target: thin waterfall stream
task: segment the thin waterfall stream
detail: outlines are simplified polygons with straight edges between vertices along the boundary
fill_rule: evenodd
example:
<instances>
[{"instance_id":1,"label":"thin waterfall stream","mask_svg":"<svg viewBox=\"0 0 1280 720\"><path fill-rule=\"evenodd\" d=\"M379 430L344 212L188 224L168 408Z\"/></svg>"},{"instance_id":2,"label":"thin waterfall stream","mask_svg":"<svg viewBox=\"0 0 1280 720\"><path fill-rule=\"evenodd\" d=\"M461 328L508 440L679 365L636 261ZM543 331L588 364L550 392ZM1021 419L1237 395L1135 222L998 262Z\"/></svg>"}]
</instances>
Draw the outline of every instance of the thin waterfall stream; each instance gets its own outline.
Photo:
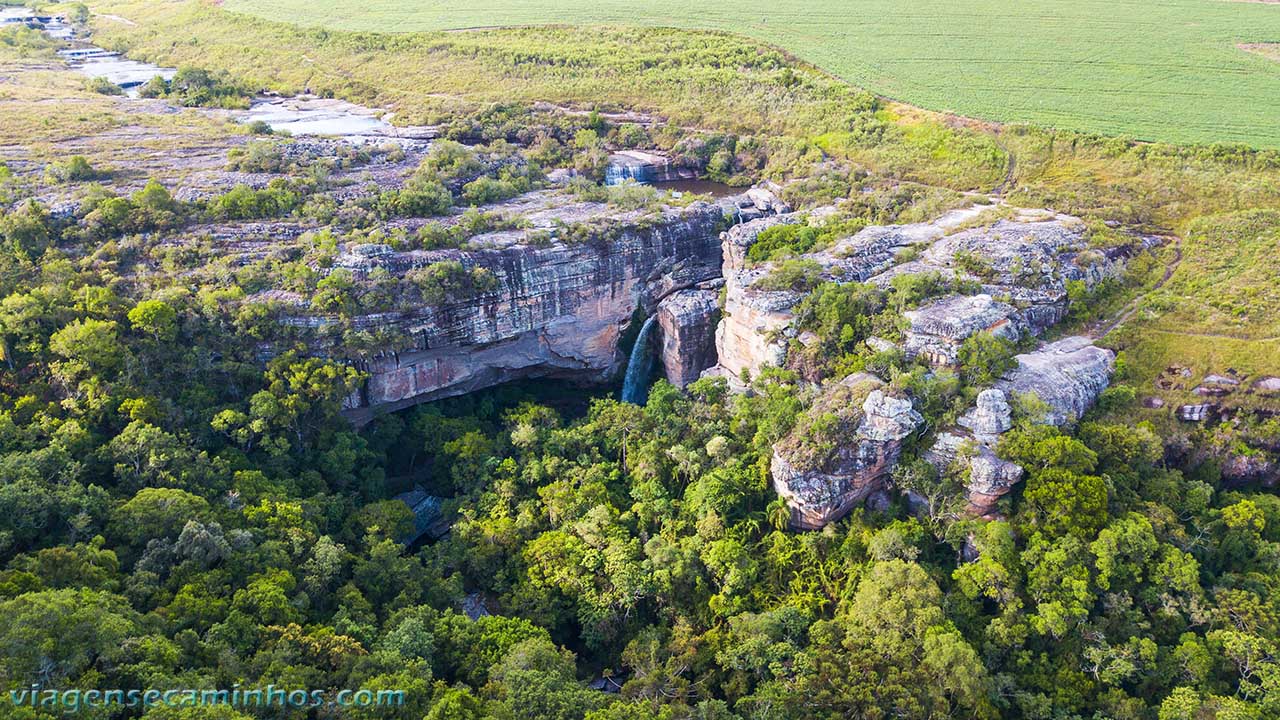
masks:
<instances>
[{"instance_id":1,"label":"thin waterfall stream","mask_svg":"<svg viewBox=\"0 0 1280 720\"><path fill-rule=\"evenodd\" d=\"M626 369L621 397L624 402L641 405L647 401L649 382L652 372L655 354L651 346L651 338L657 317L656 314L648 317L642 326L631 352Z\"/></svg>"}]
</instances>

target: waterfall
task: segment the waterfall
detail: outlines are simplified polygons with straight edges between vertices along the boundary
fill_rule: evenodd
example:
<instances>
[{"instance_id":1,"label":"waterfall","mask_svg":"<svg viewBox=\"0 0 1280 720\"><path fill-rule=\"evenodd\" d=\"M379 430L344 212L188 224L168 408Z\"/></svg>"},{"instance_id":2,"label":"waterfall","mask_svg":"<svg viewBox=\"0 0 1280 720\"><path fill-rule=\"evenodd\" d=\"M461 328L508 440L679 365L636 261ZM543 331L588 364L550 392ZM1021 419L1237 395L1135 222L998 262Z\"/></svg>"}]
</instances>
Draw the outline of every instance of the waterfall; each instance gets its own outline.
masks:
<instances>
[{"instance_id":1,"label":"waterfall","mask_svg":"<svg viewBox=\"0 0 1280 720\"><path fill-rule=\"evenodd\" d=\"M630 160L629 162L611 162L606 168L605 184L610 186L622 184L628 182L645 183L649 181L651 173L651 167Z\"/></svg>"},{"instance_id":2,"label":"waterfall","mask_svg":"<svg viewBox=\"0 0 1280 720\"><path fill-rule=\"evenodd\" d=\"M653 328L656 323L656 314L646 319L636 339L627 365L621 397L622 401L640 405L646 402L648 393L649 381L653 366L654 354L649 346Z\"/></svg>"}]
</instances>

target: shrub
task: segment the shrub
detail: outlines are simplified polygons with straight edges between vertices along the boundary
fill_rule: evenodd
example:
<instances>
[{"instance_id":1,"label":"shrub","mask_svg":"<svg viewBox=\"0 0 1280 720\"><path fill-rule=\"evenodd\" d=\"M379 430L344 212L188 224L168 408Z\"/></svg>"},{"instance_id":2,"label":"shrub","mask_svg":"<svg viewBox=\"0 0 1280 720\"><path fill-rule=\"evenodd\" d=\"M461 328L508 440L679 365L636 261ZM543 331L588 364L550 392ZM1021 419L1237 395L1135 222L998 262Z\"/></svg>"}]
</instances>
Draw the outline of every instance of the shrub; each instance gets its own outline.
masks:
<instances>
[{"instance_id":1,"label":"shrub","mask_svg":"<svg viewBox=\"0 0 1280 720\"><path fill-rule=\"evenodd\" d=\"M99 178L103 175L95 170L86 158L80 155L75 155L64 161L52 163L46 171L47 176L55 182L81 182L94 180Z\"/></svg>"},{"instance_id":2,"label":"shrub","mask_svg":"<svg viewBox=\"0 0 1280 720\"><path fill-rule=\"evenodd\" d=\"M415 217L435 216L447 213L453 203L453 197L447 187L437 180L415 177L402 189L384 193L380 201L384 215Z\"/></svg>"},{"instance_id":3,"label":"shrub","mask_svg":"<svg viewBox=\"0 0 1280 720\"><path fill-rule=\"evenodd\" d=\"M86 82L86 87L91 91L106 95L123 95L124 91L121 87L103 77L94 77Z\"/></svg>"},{"instance_id":4,"label":"shrub","mask_svg":"<svg viewBox=\"0 0 1280 720\"><path fill-rule=\"evenodd\" d=\"M790 259L782 262L768 275L757 280L753 286L757 289L769 291L782 291L807 292L818 286L822 280L823 272L822 266L815 261L802 259Z\"/></svg>"},{"instance_id":5,"label":"shrub","mask_svg":"<svg viewBox=\"0 0 1280 720\"><path fill-rule=\"evenodd\" d=\"M443 181L463 182L477 176L484 170L484 166L474 149L450 140L444 140L434 143L429 153L419 167L418 174L432 176Z\"/></svg>"},{"instance_id":6,"label":"shrub","mask_svg":"<svg viewBox=\"0 0 1280 720\"><path fill-rule=\"evenodd\" d=\"M514 197L528 190L529 186L528 180L523 178L507 179L497 179L486 176L482 176L466 184L463 188L462 197L469 204L473 206L496 202Z\"/></svg>"},{"instance_id":7,"label":"shrub","mask_svg":"<svg viewBox=\"0 0 1280 720\"><path fill-rule=\"evenodd\" d=\"M454 260L435 262L428 266L411 270L405 277L419 289L425 303L432 305L463 301L496 289L498 285L497 278L486 268L475 268L468 270L461 262Z\"/></svg>"},{"instance_id":8,"label":"shrub","mask_svg":"<svg viewBox=\"0 0 1280 720\"><path fill-rule=\"evenodd\" d=\"M962 344L958 353L962 376L968 385L977 386L989 384L1009 371L1016 366L1014 345L1011 341L984 331L969 336Z\"/></svg>"},{"instance_id":9,"label":"shrub","mask_svg":"<svg viewBox=\"0 0 1280 720\"><path fill-rule=\"evenodd\" d=\"M748 251L747 258L752 263L762 262L787 256L807 253L814 248L821 235L816 228L805 225L776 225L761 232Z\"/></svg>"},{"instance_id":10,"label":"shrub","mask_svg":"<svg viewBox=\"0 0 1280 720\"><path fill-rule=\"evenodd\" d=\"M255 190L246 185L237 185L233 189L211 201L209 208L210 213L215 220L240 220L270 217L277 217L289 214L301 203L302 196L291 189L283 179L275 179L265 189Z\"/></svg>"}]
</instances>

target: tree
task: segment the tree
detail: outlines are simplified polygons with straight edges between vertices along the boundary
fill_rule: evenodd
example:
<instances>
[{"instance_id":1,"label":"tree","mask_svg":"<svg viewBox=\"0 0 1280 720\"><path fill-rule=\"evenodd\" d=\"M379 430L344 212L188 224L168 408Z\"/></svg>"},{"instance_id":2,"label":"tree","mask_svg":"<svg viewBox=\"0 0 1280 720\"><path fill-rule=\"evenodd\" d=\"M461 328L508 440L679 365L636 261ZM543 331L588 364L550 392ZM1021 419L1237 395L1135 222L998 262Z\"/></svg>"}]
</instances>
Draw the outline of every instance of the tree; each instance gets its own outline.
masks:
<instances>
[{"instance_id":1,"label":"tree","mask_svg":"<svg viewBox=\"0 0 1280 720\"><path fill-rule=\"evenodd\" d=\"M1014 344L1009 340L986 331L982 331L971 335L963 341L958 352L961 376L969 386L987 386L1016 366Z\"/></svg>"},{"instance_id":2,"label":"tree","mask_svg":"<svg viewBox=\"0 0 1280 720\"><path fill-rule=\"evenodd\" d=\"M111 594L81 589L69 588L28 593L0 603L0 647L0 664L5 678L23 685L32 682L43 682L52 685L75 679L100 661L106 663L119 654L123 641L136 631L135 615L124 598Z\"/></svg>"},{"instance_id":3,"label":"tree","mask_svg":"<svg viewBox=\"0 0 1280 720\"><path fill-rule=\"evenodd\" d=\"M101 373L109 373L117 369L122 364L124 352L117 335L115 322L92 319L75 320L50 336L49 347L53 353L69 360L81 362L91 370Z\"/></svg>"},{"instance_id":4,"label":"tree","mask_svg":"<svg viewBox=\"0 0 1280 720\"><path fill-rule=\"evenodd\" d=\"M1033 522L1045 532L1054 535L1069 533L1081 538L1091 537L1107 520L1107 488L1102 478L1092 475L1084 475L1058 468L1050 468L1034 474L1028 479L1024 497Z\"/></svg>"},{"instance_id":5,"label":"tree","mask_svg":"<svg viewBox=\"0 0 1280 720\"><path fill-rule=\"evenodd\" d=\"M606 702L607 698L583 687L576 680L573 656L545 639L530 639L513 646L490 670L491 683L496 701L502 704L511 717L521 720L577 720Z\"/></svg>"},{"instance_id":6,"label":"tree","mask_svg":"<svg viewBox=\"0 0 1280 720\"><path fill-rule=\"evenodd\" d=\"M7 243L10 249L16 256L27 259L39 257L50 245L54 236L51 218L45 208L34 200L28 200L16 209L0 217L0 235Z\"/></svg>"},{"instance_id":7,"label":"tree","mask_svg":"<svg viewBox=\"0 0 1280 720\"><path fill-rule=\"evenodd\" d=\"M208 510L208 503L204 499L183 490L172 488L143 488L113 512L110 525L113 534L132 545L141 546L148 540L154 538L176 537L189 520L200 520Z\"/></svg>"},{"instance_id":8,"label":"tree","mask_svg":"<svg viewBox=\"0 0 1280 720\"><path fill-rule=\"evenodd\" d=\"M163 342L170 342L176 334L177 326L177 312L167 303L160 300L147 300L137 304L129 312L127 316L132 327L156 340Z\"/></svg>"}]
</instances>

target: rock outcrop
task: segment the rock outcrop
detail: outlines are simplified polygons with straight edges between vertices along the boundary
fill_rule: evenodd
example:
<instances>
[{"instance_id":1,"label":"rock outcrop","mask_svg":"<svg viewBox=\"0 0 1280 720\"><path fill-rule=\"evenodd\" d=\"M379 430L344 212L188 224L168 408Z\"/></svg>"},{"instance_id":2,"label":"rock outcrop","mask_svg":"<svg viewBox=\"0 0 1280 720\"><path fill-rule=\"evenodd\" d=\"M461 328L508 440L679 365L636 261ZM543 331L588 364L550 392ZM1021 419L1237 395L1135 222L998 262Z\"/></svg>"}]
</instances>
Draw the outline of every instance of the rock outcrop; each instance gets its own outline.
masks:
<instances>
[{"instance_id":1,"label":"rock outcrop","mask_svg":"<svg viewBox=\"0 0 1280 720\"><path fill-rule=\"evenodd\" d=\"M1004 392L998 389L990 388L979 393L974 408L958 419L958 424L970 431L979 442L990 445L995 443L1001 434L1012 428L1012 411Z\"/></svg>"},{"instance_id":2,"label":"rock outcrop","mask_svg":"<svg viewBox=\"0 0 1280 720\"><path fill-rule=\"evenodd\" d=\"M943 299L903 314L910 323L904 349L909 357L922 356L934 365L954 365L958 363L960 347L967 338L979 332L988 332L1015 342L1022 333L1021 321L1016 308L1006 303L995 301L990 294L981 293L973 296L955 296Z\"/></svg>"},{"instance_id":3,"label":"rock outcrop","mask_svg":"<svg viewBox=\"0 0 1280 720\"><path fill-rule=\"evenodd\" d=\"M900 454L902 441L924 422L908 399L885 394L881 380L860 372L826 388L788 436L774 446L770 469L774 488L791 508L791 526L800 529L818 529L844 516L857 504L885 488L888 476ZM827 422L831 417L837 418L834 424Z\"/></svg>"},{"instance_id":4,"label":"rock outcrop","mask_svg":"<svg viewBox=\"0 0 1280 720\"><path fill-rule=\"evenodd\" d=\"M941 472L958 471L967 475L968 512L978 516L991 517L999 500L1023 478L1023 468L996 457L994 450L1002 434L1012 428L1011 397L1026 394L1034 395L1042 405L1043 414L1038 421L1059 426L1078 420L1093 404L1109 383L1115 355L1109 350L1096 347L1085 337L1070 337L1047 345L1034 352L1016 356L1018 366L992 387L980 393L974 407L958 419L959 427L940 433L924 457Z\"/></svg>"},{"instance_id":5,"label":"rock outcrop","mask_svg":"<svg viewBox=\"0 0 1280 720\"><path fill-rule=\"evenodd\" d=\"M369 418L375 410L392 410L527 377L555 377L600 382L620 370L619 337L638 307L651 314L666 295L720 276L720 234L728 211L725 206L699 202L684 208L664 210L657 218L628 215L606 217L595 231L599 237L573 243L529 244L526 231L502 231L472 239L472 245L490 249L459 251L366 252L350 259L351 268L358 276L382 267L395 276L440 260L456 260L468 269L485 268L496 280L496 287L475 297L403 313L358 318L357 329L392 330L412 338L411 348L358 362L370 374L366 387L348 401L348 415L358 423ZM600 215L609 212L604 205L590 209Z\"/></svg>"},{"instance_id":6,"label":"rock outcrop","mask_svg":"<svg viewBox=\"0 0 1280 720\"><path fill-rule=\"evenodd\" d=\"M1060 321L1067 311L1068 283L1079 282L1088 288L1119 272L1130 255L1146 241L1115 248L1090 248L1083 223L1072 217L1047 213L997 221L990 226L961 229L991 207L976 206L944 214L933 222L869 227L802 257L822 268L824 280L868 282L887 289L899 275L931 273L964 280L979 290L973 296L955 296L934 301L908 315L912 326L903 349L909 354L922 354L938 364L954 364L959 345L974 332L989 331L1011 338L1038 334ZM788 342L795 336L792 309L803 296L795 293L762 291L754 284L772 270L769 264L750 266L745 256L762 231L779 223L803 221L797 213L750 221L725 233L723 246L726 292L723 317L717 332L718 373L737 379L744 371L755 376L764 366L785 364Z\"/></svg>"},{"instance_id":7,"label":"rock outcrop","mask_svg":"<svg viewBox=\"0 0 1280 720\"><path fill-rule=\"evenodd\" d=\"M1074 336L1045 345L1036 351L1015 356L1017 367L995 385L1011 398L1031 393L1046 405L1042 423L1059 426L1077 421L1090 408L1109 383L1115 360L1115 352L1095 346L1088 337Z\"/></svg>"},{"instance_id":8,"label":"rock outcrop","mask_svg":"<svg viewBox=\"0 0 1280 720\"><path fill-rule=\"evenodd\" d=\"M996 457L991 444L982 442L975 438L944 431L938 435L933 446L924 453L924 459L934 465L940 472L955 471L967 475L966 497L968 504L966 510L972 515L984 517L990 516L1000 498L1009 493L1025 474L1022 467Z\"/></svg>"},{"instance_id":9,"label":"rock outcrop","mask_svg":"<svg viewBox=\"0 0 1280 720\"><path fill-rule=\"evenodd\" d=\"M715 332L718 313L718 289L687 289L674 292L659 303L657 311L657 321L661 330L662 341L660 357L666 378L675 386L682 388L697 379L702 372L716 364L715 345Z\"/></svg>"},{"instance_id":10,"label":"rock outcrop","mask_svg":"<svg viewBox=\"0 0 1280 720\"><path fill-rule=\"evenodd\" d=\"M981 331L1012 339L1038 334L1066 316L1070 282L1089 288L1120 271L1125 261L1145 240L1129 246L1101 249L1090 247L1083 222L1044 211L967 229L989 206L952 211L932 222L867 228L802 257L820 269L825 282L868 282L888 291L900 275L935 273L972 293L944 296L906 314L908 326L902 346L908 356L924 356L934 364L955 365L963 340ZM1068 338L1018 356L1016 368L985 392L955 428L941 434L926 457L944 471L961 462L968 481L969 511L986 516L1023 476L1023 469L996 457L994 450L1000 435L1012 427L1010 402L1023 395L1036 395L1044 405L1043 422L1060 425L1079 419L1107 386L1115 354L1092 345L1087 338ZM856 424L835 409L827 391L809 412L835 413L843 430L826 444L802 440L808 426L802 419L793 435L775 446L771 464L774 486L791 507L795 527L816 528L842 516L855 504L882 489L905 436L920 422L907 398L889 400L882 393L863 406ZM795 327L794 309L804 294L761 289L758 281L772 271L771 263L752 265L746 257L762 231L781 223L802 221L793 214L747 222L724 233L725 311L716 332L717 367L710 371L733 380L784 364L793 341L807 345L817 339ZM895 346L883 338L869 338L867 344L881 351ZM816 459L803 451L811 445L831 449ZM846 380L834 394L848 395Z\"/></svg>"}]
</instances>

